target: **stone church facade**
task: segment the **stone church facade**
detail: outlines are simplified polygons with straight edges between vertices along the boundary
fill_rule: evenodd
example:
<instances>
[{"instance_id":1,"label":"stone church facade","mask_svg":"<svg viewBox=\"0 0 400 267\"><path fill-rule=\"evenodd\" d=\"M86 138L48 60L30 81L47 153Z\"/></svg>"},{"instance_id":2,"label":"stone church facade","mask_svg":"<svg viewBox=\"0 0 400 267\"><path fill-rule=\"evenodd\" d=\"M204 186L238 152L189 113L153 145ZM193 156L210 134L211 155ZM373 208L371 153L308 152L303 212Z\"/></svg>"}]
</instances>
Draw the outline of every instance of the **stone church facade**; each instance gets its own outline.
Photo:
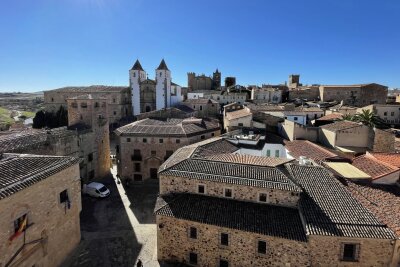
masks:
<instances>
[{"instance_id":1,"label":"stone church facade","mask_svg":"<svg viewBox=\"0 0 400 267\"><path fill-rule=\"evenodd\" d=\"M138 60L135 63L129 72L130 87L132 91L132 97L133 115L137 115L141 113L167 108L175 105L179 103L183 100L182 90L180 86L172 82L171 73L163 59L156 71L155 79L153 80L148 78L147 74Z\"/></svg>"},{"instance_id":2,"label":"stone church facade","mask_svg":"<svg viewBox=\"0 0 400 267\"><path fill-rule=\"evenodd\" d=\"M193 72L190 72L187 74L188 78L188 87L190 91L205 90L216 90L221 87L221 73L217 68L216 70L213 74L212 78L207 76L203 74L201 75L197 75Z\"/></svg>"}]
</instances>

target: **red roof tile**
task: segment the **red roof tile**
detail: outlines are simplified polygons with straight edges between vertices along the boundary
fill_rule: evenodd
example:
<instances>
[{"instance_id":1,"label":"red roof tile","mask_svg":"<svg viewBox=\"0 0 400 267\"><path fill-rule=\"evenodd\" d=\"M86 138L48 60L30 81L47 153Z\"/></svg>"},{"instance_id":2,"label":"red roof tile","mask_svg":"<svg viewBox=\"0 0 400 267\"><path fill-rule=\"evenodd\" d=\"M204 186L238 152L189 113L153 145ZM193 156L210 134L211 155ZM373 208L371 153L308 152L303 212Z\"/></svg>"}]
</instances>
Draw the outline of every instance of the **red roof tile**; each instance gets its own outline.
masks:
<instances>
[{"instance_id":1,"label":"red roof tile","mask_svg":"<svg viewBox=\"0 0 400 267\"><path fill-rule=\"evenodd\" d=\"M377 179L397 171L400 169L397 167L384 162L377 159L371 155L366 154L355 158L352 164L359 169L366 173L372 177L372 179Z\"/></svg>"},{"instance_id":2,"label":"red roof tile","mask_svg":"<svg viewBox=\"0 0 400 267\"><path fill-rule=\"evenodd\" d=\"M311 159L315 161L323 161L329 158L335 157L338 156L334 153L322 147L307 140L295 140L293 141L285 141L285 147L289 152L289 154L297 159L299 159L300 156L304 156Z\"/></svg>"},{"instance_id":3,"label":"red roof tile","mask_svg":"<svg viewBox=\"0 0 400 267\"><path fill-rule=\"evenodd\" d=\"M400 168L400 153L369 153L377 159L381 161L397 167Z\"/></svg>"},{"instance_id":4,"label":"red roof tile","mask_svg":"<svg viewBox=\"0 0 400 267\"><path fill-rule=\"evenodd\" d=\"M393 185L375 185L377 184L360 185L352 182L348 182L348 187L346 187L350 192L354 198L355 198L365 207L376 216L377 219L386 224L393 230L398 237L400 237L400 189Z\"/></svg>"},{"instance_id":5,"label":"red roof tile","mask_svg":"<svg viewBox=\"0 0 400 267\"><path fill-rule=\"evenodd\" d=\"M331 113L333 114L329 114L325 116L319 118L316 120L323 121L329 121L338 120L342 119L343 115L340 113Z\"/></svg>"}]
</instances>

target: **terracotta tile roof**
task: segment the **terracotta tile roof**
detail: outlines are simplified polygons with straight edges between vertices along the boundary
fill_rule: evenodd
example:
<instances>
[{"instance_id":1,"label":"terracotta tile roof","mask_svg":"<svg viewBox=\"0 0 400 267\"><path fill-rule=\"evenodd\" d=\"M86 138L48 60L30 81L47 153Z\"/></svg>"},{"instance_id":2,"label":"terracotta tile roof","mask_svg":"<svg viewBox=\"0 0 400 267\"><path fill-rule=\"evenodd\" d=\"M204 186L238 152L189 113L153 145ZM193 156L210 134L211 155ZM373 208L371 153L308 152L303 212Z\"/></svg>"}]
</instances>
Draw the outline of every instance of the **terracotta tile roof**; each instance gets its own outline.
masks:
<instances>
[{"instance_id":1,"label":"terracotta tile roof","mask_svg":"<svg viewBox=\"0 0 400 267\"><path fill-rule=\"evenodd\" d=\"M165 120L151 119L147 118L139 121L137 121L121 127L116 130L115 133L120 136L177 136L181 137L186 136L192 136L197 135L208 132L219 130L220 128L219 124L211 121L194 118L190 118L180 119L172 118Z\"/></svg>"},{"instance_id":2,"label":"terracotta tile roof","mask_svg":"<svg viewBox=\"0 0 400 267\"><path fill-rule=\"evenodd\" d=\"M236 119L244 117L250 116L253 114L246 109L241 109L239 110L228 112L227 111L226 116L228 120Z\"/></svg>"},{"instance_id":3,"label":"terracotta tile roof","mask_svg":"<svg viewBox=\"0 0 400 267\"><path fill-rule=\"evenodd\" d=\"M400 168L400 153L370 153L371 155L380 161L384 162L396 167Z\"/></svg>"},{"instance_id":4,"label":"terracotta tile roof","mask_svg":"<svg viewBox=\"0 0 400 267\"><path fill-rule=\"evenodd\" d=\"M172 217L179 219L197 222L204 224L212 225L270 236L306 242L306 237L299 214L297 209L296 209L265 204L261 204L207 196L181 193L182 194L169 195L163 196L158 199L155 211L156 215Z\"/></svg>"},{"instance_id":5,"label":"terracotta tile roof","mask_svg":"<svg viewBox=\"0 0 400 267\"><path fill-rule=\"evenodd\" d=\"M0 199L7 197L55 174L73 165L78 164L81 160L77 158L56 156L45 156L22 154L6 154L8 153L2 155L0 162Z\"/></svg>"},{"instance_id":6,"label":"terracotta tile roof","mask_svg":"<svg viewBox=\"0 0 400 267\"><path fill-rule=\"evenodd\" d=\"M322 167L316 166L304 166L293 164L286 164L288 169L295 182L301 187L304 192L299 203L306 225L307 235L320 235L386 239L395 239L395 234L375 217L372 213L359 203L345 188L340 182L333 177L329 171Z\"/></svg>"},{"instance_id":7,"label":"terracotta tile roof","mask_svg":"<svg viewBox=\"0 0 400 267\"><path fill-rule=\"evenodd\" d=\"M382 177L397 171L399 170L399 168L391 165L382 161L381 161L370 155L362 155L360 156L355 158L353 161L352 165L353 165L362 171L366 173L372 177L372 179L378 179Z\"/></svg>"},{"instance_id":8,"label":"terracotta tile roof","mask_svg":"<svg viewBox=\"0 0 400 267\"><path fill-rule=\"evenodd\" d=\"M343 117L344 116L340 113L331 113L333 114L329 114L324 116L317 119L319 121L326 121L341 120Z\"/></svg>"},{"instance_id":9,"label":"terracotta tile roof","mask_svg":"<svg viewBox=\"0 0 400 267\"><path fill-rule=\"evenodd\" d=\"M178 176L192 179L205 180L223 183L242 185L257 187L279 189L289 191L299 192L300 190L281 170L276 167L257 166L245 164L215 161L190 158L182 161L175 165L165 170L160 170L160 174L168 176Z\"/></svg>"},{"instance_id":10,"label":"terracotta tile roof","mask_svg":"<svg viewBox=\"0 0 400 267\"><path fill-rule=\"evenodd\" d=\"M320 128L336 132L337 131L353 128L362 126L362 124L360 123L349 121L343 120L345 121L339 121L321 126L320 127Z\"/></svg>"},{"instance_id":11,"label":"terracotta tile roof","mask_svg":"<svg viewBox=\"0 0 400 267\"><path fill-rule=\"evenodd\" d=\"M285 141L285 147L288 151L290 155L299 160L300 156L304 156L318 162L324 161L329 158L335 157L338 155L322 147L307 140L295 140L293 141Z\"/></svg>"},{"instance_id":12,"label":"terracotta tile roof","mask_svg":"<svg viewBox=\"0 0 400 267\"><path fill-rule=\"evenodd\" d=\"M363 184L359 184L348 181L348 186L346 187L355 198L365 207L370 211L381 221L386 224L395 232L398 237L400 237L400 188L394 185Z\"/></svg>"},{"instance_id":13,"label":"terracotta tile roof","mask_svg":"<svg viewBox=\"0 0 400 267\"><path fill-rule=\"evenodd\" d=\"M205 159L216 161L227 162L245 164L251 165L266 166L275 167L292 161L295 159L279 158L268 157L260 156L256 156L244 154L234 154L228 153L230 154L221 154L213 155L205 157Z\"/></svg>"},{"instance_id":14,"label":"terracotta tile roof","mask_svg":"<svg viewBox=\"0 0 400 267\"><path fill-rule=\"evenodd\" d=\"M183 101L183 104L218 104L218 102L212 99L204 98L198 98L194 99L187 99Z\"/></svg>"},{"instance_id":15,"label":"terracotta tile roof","mask_svg":"<svg viewBox=\"0 0 400 267\"><path fill-rule=\"evenodd\" d=\"M239 148L230 142L224 139L220 138L218 140L214 140L204 141L201 144L197 143L198 145L196 150L194 154L193 155L194 158L202 158L213 155L220 154L228 153L232 153L238 150Z\"/></svg>"}]
</instances>

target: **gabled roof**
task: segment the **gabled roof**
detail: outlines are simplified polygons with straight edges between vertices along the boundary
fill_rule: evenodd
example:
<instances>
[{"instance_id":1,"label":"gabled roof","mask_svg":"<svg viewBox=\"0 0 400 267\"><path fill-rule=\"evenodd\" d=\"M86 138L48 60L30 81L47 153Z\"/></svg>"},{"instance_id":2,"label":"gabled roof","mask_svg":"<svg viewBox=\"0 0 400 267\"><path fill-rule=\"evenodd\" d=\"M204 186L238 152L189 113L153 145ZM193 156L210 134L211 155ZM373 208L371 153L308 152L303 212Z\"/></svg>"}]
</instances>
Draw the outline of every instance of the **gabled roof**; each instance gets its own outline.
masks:
<instances>
[{"instance_id":1,"label":"gabled roof","mask_svg":"<svg viewBox=\"0 0 400 267\"><path fill-rule=\"evenodd\" d=\"M165 170L160 170L160 174L168 176L178 176L193 179L211 181L223 183L242 185L265 188L269 188L289 191L300 192L300 190L283 172L276 167L259 166L240 163L224 162L200 159L189 158Z\"/></svg>"},{"instance_id":2,"label":"gabled roof","mask_svg":"<svg viewBox=\"0 0 400 267\"><path fill-rule=\"evenodd\" d=\"M207 132L214 131L220 129L219 124L211 121L194 118L188 118L182 119L174 118L170 118L166 120L158 119L151 119L147 118L139 121L137 121L121 127L116 130L115 133L120 136L178 136L182 137L187 136L192 136Z\"/></svg>"},{"instance_id":3,"label":"gabled roof","mask_svg":"<svg viewBox=\"0 0 400 267\"><path fill-rule=\"evenodd\" d=\"M160 64L157 69L158 70L169 70L163 58Z\"/></svg>"},{"instance_id":4,"label":"gabled roof","mask_svg":"<svg viewBox=\"0 0 400 267\"><path fill-rule=\"evenodd\" d=\"M318 145L307 140L296 140L292 141L285 141L285 147L288 151L291 156L297 159L298 159L302 156L304 156L313 160L317 162L325 161L327 159L332 158L337 156L336 154Z\"/></svg>"},{"instance_id":5,"label":"gabled roof","mask_svg":"<svg viewBox=\"0 0 400 267\"><path fill-rule=\"evenodd\" d=\"M245 108L242 109L228 112L226 112L226 116L228 120L236 119L249 116L252 116L252 113L248 110Z\"/></svg>"},{"instance_id":6,"label":"gabled roof","mask_svg":"<svg viewBox=\"0 0 400 267\"><path fill-rule=\"evenodd\" d=\"M54 91L58 92L73 93L73 92L85 94L83 93L88 93L109 92L120 92L131 89L127 86L115 86L97 85L93 85L91 86L72 86L55 89L46 91L43 92L46 94L46 92L54 92Z\"/></svg>"},{"instance_id":7,"label":"gabled roof","mask_svg":"<svg viewBox=\"0 0 400 267\"><path fill-rule=\"evenodd\" d=\"M81 160L77 158L56 156L46 156L22 154L9 154L5 153L0 160L0 199L5 198L15 193L31 186L36 183L53 175L73 165L78 164Z\"/></svg>"},{"instance_id":8,"label":"gabled roof","mask_svg":"<svg viewBox=\"0 0 400 267\"><path fill-rule=\"evenodd\" d=\"M344 120L343 121L339 121L321 126L320 127L320 128L335 132L338 131L352 128L365 126L363 124L355 122Z\"/></svg>"},{"instance_id":9,"label":"gabled roof","mask_svg":"<svg viewBox=\"0 0 400 267\"><path fill-rule=\"evenodd\" d=\"M341 120L343 118L343 114L339 113L331 113L333 114L329 114L324 116L317 119L319 121L330 121Z\"/></svg>"},{"instance_id":10,"label":"gabled roof","mask_svg":"<svg viewBox=\"0 0 400 267\"><path fill-rule=\"evenodd\" d=\"M304 193L300 199L299 204L305 221L306 227L307 235L319 235L385 239L395 239L396 237L394 233L382 223L353 197L338 180L333 177L325 168L318 166L309 166L290 164L286 164L288 169L295 182L301 187Z\"/></svg>"},{"instance_id":11,"label":"gabled roof","mask_svg":"<svg viewBox=\"0 0 400 267\"><path fill-rule=\"evenodd\" d=\"M366 173L372 177L372 179L377 179L390 174L394 172L399 171L399 168L390 164L386 163L375 158L374 156L366 154L367 155L362 155L354 159L352 165L353 165L362 171Z\"/></svg>"},{"instance_id":12,"label":"gabled roof","mask_svg":"<svg viewBox=\"0 0 400 267\"><path fill-rule=\"evenodd\" d=\"M352 195L355 198L365 207L377 217L381 221L386 224L395 232L398 237L400 237L400 188L394 185L365 184L360 184L354 183L349 181L346 188Z\"/></svg>"},{"instance_id":13,"label":"gabled roof","mask_svg":"<svg viewBox=\"0 0 400 267\"><path fill-rule=\"evenodd\" d=\"M172 217L185 220L243 231L250 232L287 239L306 242L306 237L298 211L292 208L263 204L254 203L208 196L180 193L181 194L167 195L158 198L155 210L156 215Z\"/></svg>"},{"instance_id":14,"label":"gabled roof","mask_svg":"<svg viewBox=\"0 0 400 267\"><path fill-rule=\"evenodd\" d=\"M144 70L141 65L138 59L137 59L132 68L132 70L135 70L144 71Z\"/></svg>"},{"instance_id":15,"label":"gabled roof","mask_svg":"<svg viewBox=\"0 0 400 267\"><path fill-rule=\"evenodd\" d=\"M400 153L368 153L380 161L391 165L396 167L400 168Z\"/></svg>"},{"instance_id":16,"label":"gabled roof","mask_svg":"<svg viewBox=\"0 0 400 267\"><path fill-rule=\"evenodd\" d=\"M236 163L253 165L264 166L275 167L292 161L295 159L280 158L272 157L256 156L244 154L239 154L226 153L222 154L218 154L205 157L205 159L216 161Z\"/></svg>"}]
</instances>

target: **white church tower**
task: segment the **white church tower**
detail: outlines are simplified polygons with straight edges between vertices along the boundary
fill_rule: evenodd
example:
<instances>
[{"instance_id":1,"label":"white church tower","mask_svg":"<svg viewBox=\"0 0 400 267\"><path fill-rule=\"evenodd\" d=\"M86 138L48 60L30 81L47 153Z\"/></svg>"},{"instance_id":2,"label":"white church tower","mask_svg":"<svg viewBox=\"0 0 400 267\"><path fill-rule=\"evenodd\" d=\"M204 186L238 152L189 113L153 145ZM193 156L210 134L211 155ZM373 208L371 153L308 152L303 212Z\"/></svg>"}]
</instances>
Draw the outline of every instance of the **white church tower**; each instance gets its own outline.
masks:
<instances>
[{"instance_id":1,"label":"white church tower","mask_svg":"<svg viewBox=\"0 0 400 267\"><path fill-rule=\"evenodd\" d=\"M146 79L146 73L143 69L138 59L135 63L129 72L129 75L130 87L132 91L132 105L133 115L136 115L140 114L141 109L140 100L140 83Z\"/></svg>"},{"instance_id":2,"label":"white church tower","mask_svg":"<svg viewBox=\"0 0 400 267\"><path fill-rule=\"evenodd\" d=\"M156 70L156 110L164 109L165 108L170 107L171 91L171 77L170 72L164 60L163 58L159 66Z\"/></svg>"}]
</instances>

